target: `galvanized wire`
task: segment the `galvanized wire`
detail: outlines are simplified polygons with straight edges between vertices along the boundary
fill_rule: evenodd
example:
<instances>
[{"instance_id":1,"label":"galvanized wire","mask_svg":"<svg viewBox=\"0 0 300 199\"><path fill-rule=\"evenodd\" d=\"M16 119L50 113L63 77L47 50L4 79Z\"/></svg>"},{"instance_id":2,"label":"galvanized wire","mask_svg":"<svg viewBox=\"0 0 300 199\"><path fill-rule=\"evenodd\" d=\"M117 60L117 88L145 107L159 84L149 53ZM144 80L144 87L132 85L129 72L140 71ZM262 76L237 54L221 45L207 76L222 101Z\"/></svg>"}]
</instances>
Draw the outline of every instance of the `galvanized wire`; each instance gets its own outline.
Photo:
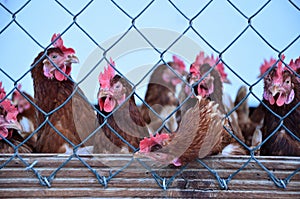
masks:
<instances>
[{"instance_id":1,"label":"galvanized wire","mask_svg":"<svg viewBox=\"0 0 300 199\"><path fill-rule=\"evenodd\" d=\"M248 16L232 2L228 0L228 4L247 21L247 25L243 29L224 49L220 51L215 48L193 25L194 20L198 18L206 9L210 7L213 0L210 1L193 16L189 17L171 0L167 2L186 20L187 26L181 33L166 49L160 50L144 35L136 25L136 21L152 6L154 0L150 1L136 16L132 16L115 1L111 0L112 4L131 21L131 24L117 40L110 46L106 49L99 44L81 25L77 20L83 12L88 12L87 8L93 6L93 0L86 3L78 13L71 12L70 9L58 0L54 0L72 19L69 25L61 32L61 37L73 27L76 26L96 46L103 51L102 57L82 79L76 82L70 76L64 75L75 84L74 89L72 93L61 105L47 113L45 112L26 96L21 92L22 96L32 104L36 110L45 116L45 120L35 129L33 133L17 146L15 146L2 136L0 137L14 148L15 153L0 166L0 170L17 157L24 165L26 170L31 170L36 176L42 186L52 187L50 186L57 173L69 162L74 159L78 160L94 174L100 184L106 187L111 179L131 165L133 159L114 173L110 172L109 176L105 176L101 175L81 157L77 153L78 148L94 135L106 124L111 131L134 151L140 150L134 147L108 124L108 118L118 111L120 107L129 100L132 95L138 98L158 118L162 121L162 125L159 130L163 128L169 130L165 125L168 119L180 109L193 95L193 92L173 110L169 116L163 118L135 92L137 87L141 85L142 81L148 76L162 63L179 78L191 89L194 85L188 85L187 81L174 70L164 59L164 55L180 40L190 31L194 33L217 54L220 59L197 83L201 82L217 65L218 63L222 62L226 68L247 86L249 90L245 98L240 101L235 107L226 114L225 118L227 118L250 96L252 96L262 103L265 108L279 118L280 122L275 130L258 146L252 149L236 137L232 131L224 126L228 133L233 137L249 151L250 155L249 159L238 169L230 175L227 179L221 178L217 171L207 165L201 160L197 160L201 165L214 175L221 189L228 189L228 185L233 178L248 165L251 161L255 161L268 175L275 185L281 188L285 188L290 181L300 170L300 167L284 179L279 179L254 156L254 151L259 148L282 127L293 136L296 140L300 141L300 139L283 124L283 120L293 111L300 106L300 103L286 114L282 117L275 113L265 104L261 100L260 96L256 96L252 91L253 87L263 80L264 76L266 75L275 67L279 60L271 67L253 84L249 83L229 65L222 59L222 55L227 51L244 35L247 30L251 30L270 48L278 54L279 59L281 59L281 55L295 43L300 38L300 34L296 37L282 50L276 49L252 24L253 19L267 7L272 0L267 0L253 15ZM78 88L99 66L103 61L109 63L109 59L105 56L128 34L130 30L135 30L154 51L159 54L160 58L147 73L143 76L139 82L135 84L119 71L116 67L112 66L120 76L128 81L133 88L130 94L121 105L109 114L105 116L98 110L94 108L104 119L104 122L87 137L80 144L76 145L63 135L49 120L49 116L65 106L77 92L89 105L93 106L93 104L87 100L83 93L79 92ZM42 128L46 124L50 125L58 135L73 147L73 153L56 169L47 177L41 175L39 171L35 168L37 160L30 164L18 153L18 148L24 144ZM10 95L13 91L18 90L17 85L23 78L25 78L38 63L47 57L47 51L55 41L47 44L42 44L35 39L17 20L17 15L23 10L27 8L31 1L29 0L22 5L16 12L12 12L2 2L0 5L5 11L11 15L11 20L0 31L0 35L8 29L14 23L23 32L38 46L44 51L43 56L28 70L17 79L10 76L4 69L0 68L1 73L13 82L14 88L6 96ZM168 179L159 175L141 160L137 159L141 166L150 171L151 175L162 189L166 190L181 172L188 166L182 166L178 172ZM300 11L300 8L291 0L288 1L296 10ZM58 67L49 59L52 64L61 72L63 71ZM288 68L288 65L283 62Z\"/></svg>"}]
</instances>

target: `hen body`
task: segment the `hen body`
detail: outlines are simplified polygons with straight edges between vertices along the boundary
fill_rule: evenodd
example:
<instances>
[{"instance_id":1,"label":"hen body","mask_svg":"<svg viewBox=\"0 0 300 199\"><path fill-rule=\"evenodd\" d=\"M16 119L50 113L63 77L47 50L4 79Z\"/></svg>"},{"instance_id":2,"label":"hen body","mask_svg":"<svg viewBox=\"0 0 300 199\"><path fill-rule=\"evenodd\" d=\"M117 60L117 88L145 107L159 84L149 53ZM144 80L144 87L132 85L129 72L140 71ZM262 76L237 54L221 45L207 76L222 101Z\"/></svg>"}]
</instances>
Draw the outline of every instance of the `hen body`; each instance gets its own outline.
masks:
<instances>
[{"instance_id":1,"label":"hen body","mask_svg":"<svg viewBox=\"0 0 300 199\"><path fill-rule=\"evenodd\" d=\"M285 117L282 122L286 128L282 127L284 126L279 127L281 120L277 117L265 107L262 107L264 111L264 119L262 128L263 140L267 139L275 130L276 132L261 146L261 155L275 155L296 156L300 156L300 144L299 140L300 136L300 109L298 106L294 111L290 112L294 107L298 105L300 98L300 85L299 80L288 68L282 69L280 63L279 66L275 67L265 76L264 81L264 97L263 102L274 112L281 117ZM299 68L294 68L299 75L300 72ZM287 129L294 134L293 136L289 133ZM295 136L299 139L298 140L294 137Z\"/></svg>"},{"instance_id":2,"label":"hen body","mask_svg":"<svg viewBox=\"0 0 300 199\"><path fill-rule=\"evenodd\" d=\"M222 140L221 138L222 134L224 121L222 118L223 116L218 109L218 105L210 101L199 96L196 98L197 102L193 108L189 109L182 119L177 132L170 135L166 134L157 135L153 137L147 138L140 143L140 151L135 154L136 157L147 157L153 159L160 166L165 166L169 164L173 164L177 166L181 166L198 158L202 158L216 153L220 151L220 147ZM165 137L162 139L159 137Z\"/></svg>"},{"instance_id":3,"label":"hen body","mask_svg":"<svg viewBox=\"0 0 300 199\"><path fill-rule=\"evenodd\" d=\"M176 85L182 82L168 67L167 65L162 64L157 67L153 72L150 78L145 97L145 101L149 106L153 108L155 112L161 116L163 120L171 114L173 115L167 120L166 127L171 131L175 131L178 127L178 123L180 120L180 112L172 113L177 107L180 104L176 96ZM152 133L156 133L157 129L162 125L162 120L157 117L144 103L141 107L141 112L144 119L151 129ZM173 62L169 62L168 65L172 67L179 75L185 75L185 66L183 62L174 56L173 58L174 60Z\"/></svg>"},{"instance_id":4,"label":"hen body","mask_svg":"<svg viewBox=\"0 0 300 199\"><path fill-rule=\"evenodd\" d=\"M250 147L255 147L262 142L262 137L261 128L264 115L264 111L261 109L263 108L261 104L253 110L252 114L250 114L250 109L248 105L248 98L246 98L247 92L247 88L243 86L238 90L238 92L233 106L237 106L245 97L246 99L239 105L241 106L237 107L236 111L238 118L238 123L243 135L245 139L245 144L249 146Z\"/></svg>"},{"instance_id":5,"label":"hen body","mask_svg":"<svg viewBox=\"0 0 300 199\"><path fill-rule=\"evenodd\" d=\"M17 146L24 141L24 138L20 135L18 131L14 130L13 129L12 135L8 140L9 142L15 146ZM4 140L0 140L0 153L13 153L15 152L14 147L9 144L9 143ZM26 141L25 143L21 145L18 149L18 153L31 153L33 152L33 148L30 143L28 145Z\"/></svg>"},{"instance_id":6,"label":"hen body","mask_svg":"<svg viewBox=\"0 0 300 199\"><path fill-rule=\"evenodd\" d=\"M24 141L24 139L20 134L22 130L20 125L17 120L18 110L12 103L7 97L4 88L2 88L2 82L0 82L0 136L0 153L13 153L17 151L20 153L31 153L33 150L32 146L28 143L28 141L24 143L17 148L16 147Z\"/></svg>"},{"instance_id":7,"label":"hen body","mask_svg":"<svg viewBox=\"0 0 300 199\"><path fill-rule=\"evenodd\" d=\"M37 124L41 125L46 119L71 142L75 145L79 144L92 132L97 128L96 116L91 105L81 97L80 93L84 95L80 89L78 89L69 101L65 102L73 92L75 88L74 82L69 79L59 81L54 78L47 78L43 73L43 61L37 62L45 52L41 52L35 59L32 65L37 64L31 71L34 85L34 96L36 105L47 113L56 110L47 117L41 112L37 110ZM68 142L61 137L48 123L45 123L38 133L36 145L36 151L42 153L65 153L72 148ZM52 53L62 54L63 52L58 48L49 48L47 54L48 56ZM64 102L66 104L61 106ZM86 144L89 145L88 141Z\"/></svg>"},{"instance_id":8,"label":"hen body","mask_svg":"<svg viewBox=\"0 0 300 199\"><path fill-rule=\"evenodd\" d=\"M26 138L31 135L38 126L37 125L37 120L35 111L35 107L22 95L24 95L34 103L34 101L33 97L29 94L21 90L22 94L18 91L15 91L12 96L12 100L13 102L17 107L18 111L17 120L20 124L22 128L21 137ZM35 134L27 141L28 145L29 143L34 149L35 147L37 136L37 134ZM20 90L21 86L19 86Z\"/></svg>"},{"instance_id":9,"label":"hen body","mask_svg":"<svg viewBox=\"0 0 300 199\"><path fill-rule=\"evenodd\" d=\"M103 75L105 78L99 78L100 83L100 87L98 95L98 100L99 104L97 106L101 113L97 113L97 117L100 125L104 124L100 133L96 135L94 147L94 153L126 153L135 151L138 148L140 140L149 135L147 126L135 102L134 96L131 85L124 79L118 75L114 75L114 69L110 68L104 71ZM127 145L119 136L120 136L132 146ZM116 132L114 132L108 127L110 126ZM106 72L110 70L110 76ZM108 80L104 80L107 76ZM129 97L127 101L125 99ZM108 122L105 125L104 122Z\"/></svg>"},{"instance_id":10,"label":"hen body","mask_svg":"<svg viewBox=\"0 0 300 199\"><path fill-rule=\"evenodd\" d=\"M224 116L227 110L223 103L223 87L221 78L219 72L214 69L208 64L204 64L200 66L192 64L190 71L191 71L188 77L188 80L191 85L194 84L193 89L196 96L201 96L205 98L218 104L218 109ZM240 141L244 142L244 138L238 125L237 119L233 113L231 116L225 119L225 128L227 129L223 128L221 137L221 141L219 147L219 149L215 151L215 154L220 153L227 155L243 155L247 153L240 143L227 132L227 130L232 132ZM184 112L195 105L196 101L192 96L184 105L183 108L184 108ZM201 81L199 83L195 84L206 72L210 71L208 75Z\"/></svg>"}]
</instances>

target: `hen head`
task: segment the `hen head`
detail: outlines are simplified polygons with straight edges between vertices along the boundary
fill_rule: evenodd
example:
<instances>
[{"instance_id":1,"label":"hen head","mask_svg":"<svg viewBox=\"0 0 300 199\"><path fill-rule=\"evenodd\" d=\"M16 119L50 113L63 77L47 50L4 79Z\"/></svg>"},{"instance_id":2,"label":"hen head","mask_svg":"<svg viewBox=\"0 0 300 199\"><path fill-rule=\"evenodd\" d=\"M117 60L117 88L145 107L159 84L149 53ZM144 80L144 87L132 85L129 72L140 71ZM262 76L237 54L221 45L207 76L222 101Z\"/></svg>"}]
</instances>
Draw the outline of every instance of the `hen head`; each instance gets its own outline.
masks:
<instances>
[{"instance_id":1,"label":"hen head","mask_svg":"<svg viewBox=\"0 0 300 199\"><path fill-rule=\"evenodd\" d=\"M198 95L205 98L209 96L214 90L214 77L210 74L206 75L203 80L201 80L198 84L197 82L202 78L204 74L201 73L200 69L202 66L194 64L192 64L190 68L190 73L188 79L189 82L192 86L193 84L193 89L196 96L198 96Z\"/></svg>"},{"instance_id":2,"label":"hen head","mask_svg":"<svg viewBox=\"0 0 300 199\"><path fill-rule=\"evenodd\" d=\"M53 45L57 50L53 50L49 51L50 49L48 51L48 58L43 61L43 70L44 74L47 78L52 79L55 77L56 80L60 81L67 80L67 76L69 76L71 72L72 68L72 63L79 63L79 59L75 56L75 50L71 48L67 48L63 45L63 41L59 34L54 34L50 42L54 42Z\"/></svg>"},{"instance_id":3,"label":"hen head","mask_svg":"<svg viewBox=\"0 0 300 199\"><path fill-rule=\"evenodd\" d=\"M5 99L6 95L6 93L3 87L2 86L2 82L0 82L0 136L0 140L4 138L9 138L11 137L14 130L20 131L21 129L21 127L17 121L17 116L18 112L17 108L13 105L9 99Z\"/></svg>"},{"instance_id":4,"label":"hen head","mask_svg":"<svg viewBox=\"0 0 300 199\"><path fill-rule=\"evenodd\" d=\"M15 90L12 95L12 101L17 107L19 113L22 113L27 110L30 109L31 105L29 101L23 96L22 95L20 92L21 88L21 84L18 85L18 90Z\"/></svg>"},{"instance_id":5,"label":"hen head","mask_svg":"<svg viewBox=\"0 0 300 199\"><path fill-rule=\"evenodd\" d=\"M104 71L100 73L99 78L100 88L98 94L98 102L100 110L109 113L117 106L124 102L126 98L129 94L130 92L130 88L131 88L127 81L119 76L120 75L115 75L115 71L113 67L111 66L115 66L115 63L111 60L110 62L104 70Z\"/></svg>"},{"instance_id":6,"label":"hen head","mask_svg":"<svg viewBox=\"0 0 300 199\"><path fill-rule=\"evenodd\" d=\"M292 72L286 68L284 68L281 61L279 61L277 65L273 68L271 70L264 78L264 91L263 95L264 99L268 101L272 106L276 103L277 106L282 106L285 104L290 104L294 99L295 95L294 86L295 82L293 82L295 78L292 76L294 76ZM266 71L275 64L274 59L271 59L269 62L265 61L263 65L261 67L261 72ZM280 58L283 60L284 58L285 57Z\"/></svg>"},{"instance_id":7,"label":"hen head","mask_svg":"<svg viewBox=\"0 0 300 199\"><path fill-rule=\"evenodd\" d=\"M172 155L171 154L162 152L159 150L166 146L170 143L172 138L169 134L163 133L161 134L157 134L148 138L144 138L144 139L140 141L140 150L134 154L134 158L146 157L151 159L162 164L163 165L173 164L176 166L181 166L181 164L178 158L170 158L168 157ZM168 162L169 159L172 159L172 162Z\"/></svg>"},{"instance_id":8,"label":"hen head","mask_svg":"<svg viewBox=\"0 0 300 199\"><path fill-rule=\"evenodd\" d=\"M174 54L173 58L173 62L169 62L168 65L169 65L175 70L177 74L182 76L186 74L185 67L185 65L183 61L176 56ZM181 82L183 81L175 74L170 70L168 68L163 71L162 78L165 82L170 83L174 86L175 86Z\"/></svg>"},{"instance_id":9,"label":"hen head","mask_svg":"<svg viewBox=\"0 0 300 199\"><path fill-rule=\"evenodd\" d=\"M214 58L214 57L213 53L210 57L205 55L203 51L200 51L200 52L197 56L195 61L194 64L200 66L204 64L208 64L212 67L217 63L219 63L215 66L216 72L217 70L220 75L221 79L223 83L227 83L229 84L231 83L229 79L227 78L228 74L225 72L225 68L223 63L221 62L219 62L219 58Z\"/></svg>"}]
</instances>

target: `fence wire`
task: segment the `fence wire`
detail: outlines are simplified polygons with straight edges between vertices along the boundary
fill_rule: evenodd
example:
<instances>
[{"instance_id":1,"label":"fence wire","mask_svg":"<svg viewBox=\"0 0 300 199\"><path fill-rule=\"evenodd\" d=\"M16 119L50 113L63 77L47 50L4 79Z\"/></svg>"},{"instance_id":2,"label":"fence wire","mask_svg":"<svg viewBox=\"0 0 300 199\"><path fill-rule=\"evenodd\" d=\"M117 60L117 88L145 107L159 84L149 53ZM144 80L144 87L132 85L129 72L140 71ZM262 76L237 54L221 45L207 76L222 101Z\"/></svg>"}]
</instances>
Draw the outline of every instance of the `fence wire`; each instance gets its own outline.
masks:
<instances>
[{"instance_id":1,"label":"fence wire","mask_svg":"<svg viewBox=\"0 0 300 199\"><path fill-rule=\"evenodd\" d=\"M33 133L17 146L14 145L8 140L0 134L1 138L10 144L14 148L15 152L6 162L0 165L0 169L4 168L7 164L16 158L20 159L24 165L24 169L32 171L36 176L42 186L52 187L50 186L57 173L69 162L74 159L78 160L94 174L100 184L106 187L111 179L131 165L133 159L117 171L111 173L107 176L102 175L77 154L77 150L81 146L99 130L106 124L116 136L133 149L133 151L139 150L131 145L114 129L108 124L107 119L119 109L117 108L108 115L101 115L105 118L103 123L81 143L77 145L73 143L58 130L49 120L49 116L65 106L78 91L82 98L92 105L82 93L78 89L81 84L85 81L102 62L109 62L107 55L113 48L117 48L117 44L121 42L130 30L135 30L153 50L160 54L160 59L145 75L139 82L135 84L131 81L115 67L113 66L116 71L131 84L133 88L132 92L126 99L124 103L133 95L147 106L156 116L162 120L162 125L160 129L165 128L168 130L165 125L168 119L180 109L192 95L191 93L167 118L161 118L160 115L135 92L137 87L140 86L142 81L155 70L160 63L166 64L169 69L181 79L183 83L191 87L186 80L176 73L172 67L168 65L164 57L174 45L186 35L187 31L191 31L197 35L199 39L209 46L211 50L216 53L220 60L231 73L248 87L249 91L244 99L225 116L228 117L251 95L262 103L261 96L257 96L252 90L253 87L262 81L263 77L253 84L249 83L222 58L222 55L236 43L238 39L244 35L247 30L252 30L264 43L268 47L278 54L278 58L291 47L295 42L299 40L300 35L293 39L283 50L279 50L268 41L252 23L257 16L264 11L271 1L270 0L261 5L253 15L249 16L237 7L234 2L227 0L228 4L239 14L239 16L247 21L247 25L242 30L227 46L224 50L219 51L193 26L193 22L209 8L213 0L209 1L192 17L187 16L172 0L167 1L186 22L188 25L176 39L167 48L162 51L141 32L136 22L153 4L154 0L150 1L139 13L133 16L116 1L111 0L113 6L131 21L131 24L117 40L112 45L107 48L103 47L93 37L77 20L93 5L93 0L87 2L77 13L73 12L59 0L55 0L55 3L63 9L66 15L72 18L69 25L60 33L62 37L75 26L85 35L89 38L89 40L102 50L103 56L98 62L80 81L76 82L68 76L65 76L75 83L75 88L71 95L60 106L49 112L45 112L26 96L21 92L22 96L34 106L36 110L42 113L46 119ZM40 171L35 168L37 161L35 161L31 164L26 161L18 151L18 148L24 144L42 128L46 124L50 125L55 131L59 135L68 143L73 147L74 151L72 155L48 176L43 176ZM281 188L286 188L292 177L299 172L300 167L284 179L279 179L254 156L254 152L263 144L268 140L264 140L258 147L250 148L241 141L232 133L230 129L226 129L228 133L240 142L250 153L249 159L236 171L226 178L221 178L217 171L205 164L205 162L199 159L197 160L200 165L208 170L216 179L221 189L228 189L228 185L232 179L252 161L256 162L268 175L275 185ZM28 8L33 2L29 0L14 12L5 6L5 3L0 3L0 6L11 16L11 20L0 30L0 36L5 33L8 28L15 25L19 28L19 31L24 32L34 43L45 51L44 55L40 58L39 62L47 57L47 51L55 41L46 46L38 41L18 20L19 13ZM187 165L184 166L170 178L168 179L160 175L150 167L142 161L138 160L142 167L150 171L151 175L162 189L166 190L181 172L185 170ZM33 67L29 69L16 80L6 72L1 66L0 72L9 79L14 84L14 88L7 94L6 98L16 90L20 91L17 86L25 77L29 75ZM283 125L283 119L299 106L299 104L285 116L282 117L273 112L267 105L263 104L265 107L279 118L281 122L277 129L274 130L267 139L274 135L277 131L282 126L300 142L299 138ZM296 10L300 11L300 9L293 0L288 1ZM212 67L216 67L217 63ZM100 114L99 110L95 109Z\"/></svg>"}]
</instances>

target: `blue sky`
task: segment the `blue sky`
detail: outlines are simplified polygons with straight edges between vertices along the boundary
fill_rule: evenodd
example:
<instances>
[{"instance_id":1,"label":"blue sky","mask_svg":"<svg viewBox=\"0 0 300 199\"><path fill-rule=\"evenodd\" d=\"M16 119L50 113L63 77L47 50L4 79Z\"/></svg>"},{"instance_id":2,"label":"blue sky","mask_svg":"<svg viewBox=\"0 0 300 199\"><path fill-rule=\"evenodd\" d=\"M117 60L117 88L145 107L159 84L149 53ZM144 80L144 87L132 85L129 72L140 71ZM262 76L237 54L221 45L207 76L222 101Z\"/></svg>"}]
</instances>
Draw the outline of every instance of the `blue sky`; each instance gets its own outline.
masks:
<instances>
[{"instance_id":1,"label":"blue sky","mask_svg":"<svg viewBox=\"0 0 300 199\"><path fill-rule=\"evenodd\" d=\"M251 25L270 43L272 47L267 44L250 28L230 47L225 51L227 47L248 25L248 19L242 15L228 2L224 0L213 1L207 7L197 18L193 20L192 27L212 46L208 45L189 27L189 21L177 11L169 1L159 0L152 3L135 21L135 26L146 34L145 29L157 29L175 33L179 35L186 31L181 41L191 40L207 53L218 55L215 51L224 52L222 57L226 64L250 84L256 83L260 65L264 59L278 56L277 51L282 51L300 35L300 12L289 1L273 0L259 13L251 21ZM28 71L32 62L42 48L29 37L17 24L26 30L43 47L49 46L52 33L64 32L73 22L73 17L55 1L40 1L34 0L28 3L26 7L16 14L15 22L5 29L12 19L12 15L2 7L0 7L0 42L1 46L0 67L15 80L19 79L24 73ZM127 31L131 26L132 19L122 12L112 1L93 1L82 13L77 16L76 21L99 45L108 48L107 41L112 41ZM62 36L67 47L74 47L81 64L73 66L72 77L79 82L82 74L87 72L86 66L89 62L88 57L98 48L78 26L74 25ZM152 66L158 62L161 56L145 42L141 47L135 45L135 49L130 49L114 56L119 70L127 74L144 65ZM178 1L172 1L190 20L210 1ZM134 19L151 1L121 1L114 1ZM267 1L254 0L252 1L231 1L248 18L257 12ZM176 43L164 56L164 61L170 61L172 53L176 53L183 58L189 67L198 52L193 49L190 54L186 55L190 48L187 44L179 49ZM232 85L225 85L225 91L235 96L238 88L244 83L227 68ZM64 0L59 2L75 15L89 2L79 1ZM290 59L300 57L300 39L297 39L285 52L287 64ZM13 13L24 5L26 1L16 1L0 0L3 5ZM20 82L25 90L33 94L31 76L29 72ZM13 87L13 83L4 73L0 72L0 78L8 92ZM174 34L169 37L164 37L165 45L151 41L160 48L164 48L173 43L175 38ZM262 96L262 83L254 87L254 91L258 96ZM110 52L118 52L119 48L124 48L121 42L112 48ZM250 103L255 106L258 102L254 98L250 96ZM132 38L132 45L136 42L142 38ZM300 1L293 0L295 4L300 8ZM142 77L137 77L137 73L133 74L138 80Z\"/></svg>"}]
</instances>

